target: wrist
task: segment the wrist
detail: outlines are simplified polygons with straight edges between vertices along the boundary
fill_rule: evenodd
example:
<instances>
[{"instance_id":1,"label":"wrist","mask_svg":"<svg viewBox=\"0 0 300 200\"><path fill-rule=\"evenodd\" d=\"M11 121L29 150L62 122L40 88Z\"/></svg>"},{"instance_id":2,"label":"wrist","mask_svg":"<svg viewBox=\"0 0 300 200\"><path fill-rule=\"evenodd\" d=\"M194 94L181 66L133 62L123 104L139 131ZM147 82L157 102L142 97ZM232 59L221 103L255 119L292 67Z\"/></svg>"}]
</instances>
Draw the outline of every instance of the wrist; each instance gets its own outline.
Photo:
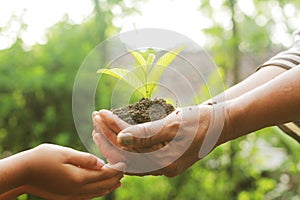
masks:
<instances>
[{"instance_id":1,"label":"wrist","mask_svg":"<svg viewBox=\"0 0 300 200\"><path fill-rule=\"evenodd\" d=\"M199 135L198 142L200 145L198 151L198 158L202 158L212 151L213 149L219 145L219 141L221 141L222 137L221 133L223 129L224 121L224 113L223 104L219 103L221 104L209 105L200 105L200 107L199 130L197 135Z\"/></svg>"},{"instance_id":2,"label":"wrist","mask_svg":"<svg viewBox=\"0 0 300 200\"><path fill-rule=\"evenodd\" d=\"M251 103L247 102L244 101L244 102L239 99L235 99L227 102L226 101L225 110L225 121L221 136L220 144L222 144L242 136L247 134L251 132L252 130L252 118L247 115L251 115L251 107L252 109Z\"/></svg>"},{"instance_id":3,"label":"wrist","mask_svg":"<svg viewBox=\"0 0 300 200\"><path fill-rule=\"evenodd\" d=\"M18 167L17 171L19 172L18 179L18 183L17 181L18 187L21 187L24 191L24 185L26 185L28 180L28 174L32 174L31 173L29 170L30 161L31 151L33 150L29 150L22 152L18 154L16 158L16 162L15 162Z\"/></svg>"},{"instance_id":4,"label":"wrist","mask_svg":"<svg viewBox=\"0 0 300 200\"><path fill-rule=\"evenodd\" d=\"M241 112L240 107L236 106L236 104L235 100L231 100L224 103L223 104L224 112L223 110L224 119L222 119L224 124L223 125L220 136L219 138L216 146L218 146L231 140L237 137L237 129L236 124L238 124L238 121L240 117L240 113L242 113L242 110Z\"/></svg>"},{"instance_id":5,"label":"wrist","mask_svg":"<svg viewBox=\"0 0 300 200\"><path fill-rule=\"evenodd\" d=\"M37 153L41 152L40 151L38 148L39 146L23 152L21 153L25 154L22 156L21 164L22 168L21 175L21 186L26 190L27 186L32 184L33 180L34 182L34 177L36 177L37 166L37 162L43 162L37 157ZM43 170L45 169L40 169Z\"/></svg>"},{"instance_id":6,"label":"wrist","mask_svg":"<svg viewBox=\"0 0 300 200\"><path fill-rule=\"evenodd\" d=\"M26 182L25 176L26 172L26 168L25 162L26 164L27 151L19 153L18 153L4 159L0 160L0 193L9 191L16 188L22 188L22 187Z\"/></svg>"}]
</instances>

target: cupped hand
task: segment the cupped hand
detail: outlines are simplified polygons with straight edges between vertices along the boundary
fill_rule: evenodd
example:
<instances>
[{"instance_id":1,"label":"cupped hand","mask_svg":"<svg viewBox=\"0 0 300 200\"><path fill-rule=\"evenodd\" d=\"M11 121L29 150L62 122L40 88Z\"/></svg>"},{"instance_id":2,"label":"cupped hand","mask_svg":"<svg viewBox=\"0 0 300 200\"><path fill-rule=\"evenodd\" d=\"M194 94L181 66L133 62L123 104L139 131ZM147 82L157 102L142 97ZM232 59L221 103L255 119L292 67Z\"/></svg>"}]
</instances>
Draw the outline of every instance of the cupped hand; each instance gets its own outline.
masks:
<instances>
[{"instance_id":1,"label":"cupped hand","mask_svg":"<svg viewBox=\"0 0 300 200\"><path fill-rule=\"evenodd\" d=\"M222 128L222 119L215 119L215 114L213 106L206 106L202 105L177 109L165 118L161 120L135 125L130 125L120 119L109 111L105 110L98 112L94 112L93 116L94 128L94 140L102 154L107 158L109 162L113 163L121 161L126 163L126 171L128 174L141 175L164 175L172 177L177 175L192 165L202 157L209 153L216 145Z\"/></svg>"},{"instance_id":2,"label":"cupped hand","mask_svg":"<svg viewBox=\"0 0 300 200\"><path fill-rule=\"evenodd\" d=\"M33 149L29 150L24 158L25 168L28 171L24 177L24 184L23 188L27 194L28 193L48 199L88 199L104 195L112 191L120 186L120 180L123 176L124 163L117 163L113 166L106 164L101 160L91 154L74 150L70 148L47 144L43 144Z\"/></svg>"}]
</instances>

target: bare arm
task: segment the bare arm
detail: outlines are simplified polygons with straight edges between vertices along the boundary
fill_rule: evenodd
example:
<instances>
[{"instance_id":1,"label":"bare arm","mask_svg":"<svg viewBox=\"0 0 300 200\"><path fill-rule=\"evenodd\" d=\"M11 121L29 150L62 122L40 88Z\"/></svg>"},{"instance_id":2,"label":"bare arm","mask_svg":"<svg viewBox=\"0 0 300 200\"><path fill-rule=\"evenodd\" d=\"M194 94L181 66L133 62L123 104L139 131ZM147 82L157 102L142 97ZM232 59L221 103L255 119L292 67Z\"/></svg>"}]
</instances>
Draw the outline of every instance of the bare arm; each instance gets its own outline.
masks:
<instances>
[{"instance_id":1,"label":"bare arm","mask_svg":"<svg viewBox=\"0 0 300 200\"><path fill-rule=\"evenodd\" d=\"M258 71L239 83L232 87L228 89L223 93L211 99L203 103L214 102L219 102L224 101L224 93L225 95L225 101L233 99L242 95L271 80L277 76L294 67L300 64L300 46L299 33L297 33L295 42L293 46L285 51L280 52L261 65L259 67Z\"/></svg>"},{"instance_id":2,"label":"bare arm","mask_svg":"<svg viewBox=\"0 0 300 200\"><path fill-rule=\"evenodd\" d=\"M230 131L223 135L223 142L230 140L262 128L270 126L277 125L290 121L300 120L300 65L294 68L289 70L270 81L240 96L230 101L226 109L229 114Z\"/></svg>"},{"instance_id":3,"label":"bare arm","mask_svg":"<svg viewBox=\"0 0 300 200\"><path fill-rule=\"evenodd\" d=\"M144 174L163 174L169 176L175 176L187 168L212 150L216 146L259 129L270 126L277 125L290 121L295 121L300 119L300 70L298 64L300 64L300 52L298 42L295 46L286 51L279 53L262 65L263 67L258 71L250 76L246 79L222 93L198 106L186 108L179 108L165 119L157 122L146 123L132 126L118 126L123 122L108 111L101 111L93 117L99 119L94 121L96 134L94 136L96 143L100 141L103 147L103 140L98 139L101 135L105 135L113 143L117 146L119 145L128 146L128 150L132 149L138 149L138 152L147 152L147 148L151 148L159 146L159 144L166 144L164 149L163 158L152 159L156 162L163 160L168 160L177 159L176 161L160 170ZM215 124L210 122L219 121L213 118L218 117L214 110L214 106L224 106L226 114L224 127L220 130L214 130ZM101 148L103 152L109 152L108 156L115 162L119 160L131 160L126 158L111 146L106 145L107 148ZM182 155L179 148L187 145L186 141L196 132L194 140L187 149ZM181 139L174 140L172 139L181 132ZM211 107L205 104L216 102L218 104ZM172 141L176 142L172 146L167 143ZM206 140L210 143L207 147ZM121 144L116 144L116 140ZM182 116L183 111L186 113Z\"/></svg>"},{"instance_id":4,"label":"bare arm","mask_svg":"<svg viewBox=\"0 0 300 200\"><path fill-rule=\"evenodd\" d=\"M206 104L210 102L221 102L225 100L231 100L242 95L263 84L269 81L286 71L286 69L275 66L268 66L270 67L265 67L254 73L244 80L237 84L227 89L227 90L213 98L204 102L203 104ZM225 98L224 100L224 96L225 94Z\"/></svg>"},{"instance_id":5,"label":"bare arm","mask_svg":"<svg viewBox=\"0 0 300 200\"><path fill-rule=\"evenodd\" d=\"M28 153L27 151L9 157L4 159L0 160L0 194L1 194L12 189L19 187L22 185L22 180L24 180L25 170L23 166L24 158Z\"/></svg>"},{"instance_id":6,"label":"bare arm","mask_svg":"<svg viewBox=\"0 0 300 200\"><path fill-rule=\"evenodd\" d=\"M105 147L104 141L97 138L103 134L112 141L118 140L123 146L133 147L141 152L147 151L147 148L156 146L164 142L174 142L165 145L164 152L153 158L153 162L162 162L162 160L177 160L169 165L165 165L160 170L144 173L141 175L151 174L155 175L159 174L163 174L167 176L175 176L199 160L199 151L202 147L206 148L204 144L206 138L214 134L213 124L209 123L213 120L213 106L200 105L198 106L178 109L167 117L166 119L122 128L118 126L122 121L107 111L101 111L97 122L95 114L95 129L97 133L94 135L94 139L101 144L99 147ZM220 137L210 143L207 148L201 156L202 157L216 146L236 138L247 134L262 128L300 119L300 65L281 74L261 85L251 90L240 96L222 103L216 106L224 105L226 113L225 118L225 125L221 131ZM130 162L130 158L122 158L123 154L115 150L113 146L107 145L107 148L102 148L102 152L108 152L107 157L115 162L121 159ZM187 145L191 135L195 135L193 141L185 152L182 154L182 147ZM180 133L180 139L172 140Z\"/></svg>"}]
</instances>

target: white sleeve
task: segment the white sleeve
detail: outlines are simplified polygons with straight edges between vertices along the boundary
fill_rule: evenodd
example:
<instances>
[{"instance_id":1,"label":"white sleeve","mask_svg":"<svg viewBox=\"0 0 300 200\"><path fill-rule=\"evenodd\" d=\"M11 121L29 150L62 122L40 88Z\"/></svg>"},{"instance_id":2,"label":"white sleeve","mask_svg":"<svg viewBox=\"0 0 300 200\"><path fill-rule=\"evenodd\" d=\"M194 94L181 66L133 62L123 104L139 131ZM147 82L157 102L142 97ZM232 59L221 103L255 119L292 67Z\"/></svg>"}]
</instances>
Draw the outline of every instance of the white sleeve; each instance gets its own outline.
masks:
<instances>
[{"instance_id":1,"label":"white sleeve","mask_svg":"<svg viewBox=\"0 0 300 200\"><path fill-rule=\"evenodd\" d=\"M273 57L271 58L263 64L258 67L258 70L263 67L270 66L276 66L281 67L285 69L289 69L296 66L300 64L300 30L296 32L295 31L294 38L295 38L293 46L291 47L287 50L279 53Z\"/></svg>"}]
</instances>

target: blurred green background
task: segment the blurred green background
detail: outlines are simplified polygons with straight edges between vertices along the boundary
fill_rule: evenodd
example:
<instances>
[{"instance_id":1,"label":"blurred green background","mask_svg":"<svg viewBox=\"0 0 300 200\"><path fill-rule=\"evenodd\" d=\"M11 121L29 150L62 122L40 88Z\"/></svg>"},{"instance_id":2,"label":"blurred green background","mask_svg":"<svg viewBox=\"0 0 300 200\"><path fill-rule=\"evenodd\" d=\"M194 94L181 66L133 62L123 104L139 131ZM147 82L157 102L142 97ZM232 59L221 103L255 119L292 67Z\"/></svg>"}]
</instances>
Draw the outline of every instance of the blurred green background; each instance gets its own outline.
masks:
<instances>
[{"instance_id":1,"label":"blurred green background","mask_svg":"<svg viewBox=\"0 0 300 200\"><path fill-rule=\"evenodd\" d=\"M92 0L93 11L82 23L75 23L66 15L48 30L45 41L41 44L37 43L29 46L25 44L21 34L29 28L21 15L12 14L6 24L0 26L0 37L7 36L11 27L15 24L19 24L13 42L0 50L0 159L12 154L38 145L45 142L54 143L85 151L76 132L72 115L72 90L76 72L84 59L94 47L107 38L118 33L123 28L113 23L115 18L119 20L142 13L140 9L148 1L128 0ZM211 154L177 177L171 179L164 177L132 177L126 176L122 181L122 187L113 193L99 199L112 199L129 200L142 199L146 200L155 199L237 199L241 200L272 199L299 200L300 188L300 148L298 143L281 132L274 126L249 135L223 145L214 150ZM199 35L205 36L204 46L219 67L227 86L236 83L254 71L257 66L276 53L292 44L292 32L299 28L300 5L299 1L268 0L264 1L252 0L199 0L197 9L209 24L204 28L200 28L201 19L199 19ZM97 103L102 107L108 107L111 85L108 81ZM166 16L178 0L172 0L170 5L159 9L165 9ZM23 195L18 199L40 199L29 195ZM207 90L199 91L199 97L207 97ZM215 82L212 76L210 85ZM189 1L185 1L188 7Z\"/></svg>"}]
</instances>

